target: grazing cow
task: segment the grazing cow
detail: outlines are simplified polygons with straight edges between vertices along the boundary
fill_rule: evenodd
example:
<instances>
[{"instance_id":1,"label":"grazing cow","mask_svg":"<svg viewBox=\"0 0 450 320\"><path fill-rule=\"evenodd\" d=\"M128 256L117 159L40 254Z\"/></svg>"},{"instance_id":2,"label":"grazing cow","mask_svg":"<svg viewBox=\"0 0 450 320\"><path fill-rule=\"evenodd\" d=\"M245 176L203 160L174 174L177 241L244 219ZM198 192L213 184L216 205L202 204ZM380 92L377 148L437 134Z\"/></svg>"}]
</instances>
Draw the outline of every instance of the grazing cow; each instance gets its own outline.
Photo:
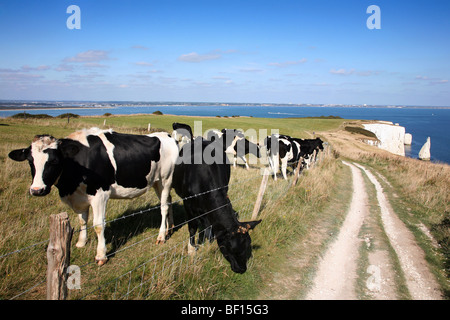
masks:
<instances>
[{"instance_id":1,"label":"grazing cow","mask_svg":"<svg viewBox=\"0 0 450 320\"><path fill-rule=\"evenodd\" d=\"M193 135L191 127L189 125L181 123L176 123L176 122L172 124L173 132L172 131L172 136L177 142L180 148L185 144L189 142L194 138Z\"/></svg>"},{"instance_id":2,"label":"grazing cow","mask_svg":"<svg viewBox=\"0 0 450 320\"><path fill-rule=\"evenodd\" d=\"M309 167L312 163L316 161L319 152L324 149L323 146L323 142L320 138L310 139L305 139L291 138L292 141L298 142L301 146L300 158L301 157L303 157L306 168L307 169L309 169Z\"/></svg>"},{"instance_id":3,"label":"grazing cow","mask_svg":"<svg viewBox=\"0 0 450 320\"><path fill-rule=\"evenodd\" d=\"M28 148L11 151L8 156L15 161L29 160L33 180L30 189L30 193L35 196L46 196L50 191L53 184L58 188L61 200L72 208L79 216L81 230L76 247L82 247L86 244L87 233L86 226L91 205L93 213L93 224L98 240L96 260L99 265L103 265L107 260L104 233L107 199L130 199L141 195L153 186L161 202L161 209L162 221L156 243L161 243L165 242L168 226L174 224L171 209L168 205L171 201L170 193L174 169L178 155L178 148L175 142L167 133L161 132L148 135L134 135L117 133L110 130L102 130L95 128L74 132L64 139L56 139L49 135L42 135L36 136Z\"/></svg>"},{"instance_id":4,"label":"grazing cow","mask_svg":"<svg viewBox=\"0 0 450 320\"><path fill-rule=\"evenodd\" d=\"M243 161L248 171L249 167L246 159L246 155L250 153L254 155L259 158L261 157L260 148L258 144L255 144L246 139L244 135L241 131L234 129L222 129L222 131L213 130L209 131L207 135L207 139L211 141L222 141L225 151L225 153L233 155L233 167L236 167L237 159L238 157Z\"/></svg>"},{"instance_id":5,"label":"grazing cow","mask_svg":"<svg viewBox=\"0 0 450 320\"><path fill-rule=\"evenodd\" d=\"M290 137L283 135L273 134L265 138L264 143L266 147L267 152L267 156L274 175L274 180L277 180L277 175L279 168L279 163L281 163L281 171L285 180L287 180L287 165L295 166L299 159L300 151L300 146L298 142L291 141Z\"/></svg>"},{"instance_id":6,"label":"grazing cow","mask_svg":"<svg viewBox=\"0 0 450 320\"><path fill-rule=\"evenodd\" d=\"M230 263L232 270L237 273L244 273L247 268L247 261L251 255L251 239L248 231L253 228L262 221L239 222L237 216L227 195L230 176L230 165L225 163L215 163L207 164L203 161L199 164L194 164L193 160L186 163L181 163L176 165L173 178L173 187L178 195L184 199L184 207L187 215L190 238L188 249L189 254L195 252L195 234L199 226L211 226L221 252ZM196 139L190 144L201 144L197 146L185 145L180 152L180 158L184 157L183 153L187 151L194 160L195 153L203 153L206 147L217 142L213 142L201 139Z\"/></svg>"},{"instance_id":7,"label":"grazing cow","mask_svg":"<svg viewBox=\"0 0 450 320\"><path fill-rule=\"evenodd\" d=\"M286 171L289 164L295 171L298 161L302 161L301 171L305 165L308 170L312 161L316 161L319 150L323 150L323 142L320 138L312 139L301 139L295 138L285 135L274 134L265 138L264 143L266 147L270 166L272 167L275 181L277 179L276 175L278 171L279 162L281 162L281 169L284 179L287 179ZM277 144L278 148L276 148L275 143Z\"/></svg>"},{"instance_id":8,"label":"grazing cow","mask_svg":"<svg viewBox=\"0 0 450 320\"><path fill-rule=\"evenodd\" d=\"M314 139L307 139L303 140L308 144L309 144L310 148L314 149L315 152L314 161L316 161L319 152L324 150L323 143L323 142L320 138L316 138Z\"/></svg>"}]
</instances>

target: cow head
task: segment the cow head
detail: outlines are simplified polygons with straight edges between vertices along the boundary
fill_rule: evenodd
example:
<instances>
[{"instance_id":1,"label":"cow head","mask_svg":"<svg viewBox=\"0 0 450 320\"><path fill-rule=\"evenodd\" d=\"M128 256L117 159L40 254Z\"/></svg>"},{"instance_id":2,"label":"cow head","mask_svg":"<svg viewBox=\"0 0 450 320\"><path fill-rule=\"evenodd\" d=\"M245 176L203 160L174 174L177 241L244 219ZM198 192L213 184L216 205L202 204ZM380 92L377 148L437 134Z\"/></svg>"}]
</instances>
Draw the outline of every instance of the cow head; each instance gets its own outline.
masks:
<instances>
[{"instance_id":1,"label":"cow head","mask_svg":"<svg viewBox=\"0 0 450 320\"><path fill-rule=\"evenodd\" d=\"M323 143L323 142L320 138L316 138L316 140L318 145L318 149L323 150L324 150Z\"/></svg>"},{"instance_id":2,"label":"cow head","mask_svg":"<svg viewBox=\"0 0 450 320\"><path fill-rule=\"evenodd\" d=\"M234 231L225 233L224 235L217 235L217 239L218 245L224 257L230 262L231 268L234 272L243 274L247 269L247 262L251 255L252 250L251 247L251 239L248 231L252 229L262 221L260 220L257 221L245 222L238 222L238 227Z\"/></svg>"},{"instance_id":3,"label":"cow head","mask_svg":"<svg viewBox=\"0 0 450 320\"><path fill-rule=\"evenodd\" d=\"M60 141L49 135L36 135L28 148L14 150L10 152L8 156L15 161L23 161L28 160L31 169L32 181L30 188L30 194L34 196L45 196L51 191L51 187L58 179L62 171L62 167L63 155L60 146Z\"/></svg>"}]
</instances>

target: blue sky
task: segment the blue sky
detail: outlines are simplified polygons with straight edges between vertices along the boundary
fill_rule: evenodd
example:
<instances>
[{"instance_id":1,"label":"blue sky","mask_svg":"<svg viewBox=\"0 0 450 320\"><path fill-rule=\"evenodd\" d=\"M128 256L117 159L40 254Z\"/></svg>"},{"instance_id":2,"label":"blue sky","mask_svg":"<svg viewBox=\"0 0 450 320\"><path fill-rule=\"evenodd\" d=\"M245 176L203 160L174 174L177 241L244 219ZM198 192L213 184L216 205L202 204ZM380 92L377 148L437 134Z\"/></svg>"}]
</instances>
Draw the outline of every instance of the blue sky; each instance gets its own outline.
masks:
<instances>
[{"instance_id":1,"label":"blue sky","mask_svg":"<svg viewBox=\"0 0 450 320\"><path fill-rule=\"evenodd\" d=\"M450 18L450 1L354 0L343 1L323 0L249 0L161 1L48 0L42 1L0 0L0 99L55 100L205 101L244 102L407 105L450 106ZM371 16L365 12L371 4L381 8L381 30L369 30L365 21ZM72 4L81 8L81 30L69 30L65 21L71 16L65 11Z\"/></svg>"}]
</instances>

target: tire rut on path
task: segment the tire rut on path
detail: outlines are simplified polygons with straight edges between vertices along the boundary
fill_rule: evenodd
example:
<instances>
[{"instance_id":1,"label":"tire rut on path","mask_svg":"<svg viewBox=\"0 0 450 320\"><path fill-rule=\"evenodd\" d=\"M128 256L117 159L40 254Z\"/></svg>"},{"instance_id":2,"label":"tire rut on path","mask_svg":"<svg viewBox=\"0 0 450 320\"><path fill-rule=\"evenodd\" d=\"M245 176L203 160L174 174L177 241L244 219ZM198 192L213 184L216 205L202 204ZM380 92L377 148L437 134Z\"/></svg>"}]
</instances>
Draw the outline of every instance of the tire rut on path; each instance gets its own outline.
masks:
<instances>
[{"instance_id":1,"label":"tire rut on path","mask_svg":"<svg viewBox=\"0 0 450 320\"><path fill-rule=\"evenodd\" d=\"M362 227L370 213L368 209L368 196L362 172L366 174L371 183L375 186L377 205L381 216L382 226L390 244L398 258L411 298L417 300L442 299L442 294L436 280L430 271L423 251L417 244L414 236L411 232L393 211L380 183L370 170L358 164L343 161L343 163L351 168L352 175L353 193L350 208L340 230L337 238L330 246L320 261L313 285L306 298L313 300L327 299L332 300L340 300L357 299L356 286L359 251L361 240L358 236ZM398 299L395 292L392 274L393 266L385 251L380 250L370 255L370 268L378 272L379 284L372 297L376 299ZM367 281L367 290L371 290ZM383 290L379 289L383 283Z\"/></svg>"},{"instance_id":2,"label":"tire rut on path","mask_svg":"<svg viewBox=\"0 0 450 320\"><path fill-rule=\"evenodd\" d=\"M437 300L442 299L442 294L439 286L434 276L431 272L425 259L425 255L423 251L418 245L412 233L394 212L385 194L381 185L374 175L366 168L360 165L354 164L364 171L370 180L375 185L378 203L380 207L382 221L384 229L395 252L400 262L401 267L406 279L408 289L413 300Z\"/></svg>"},{"instance_id":3,"label":"tire rut on path","mask_svg":"<svg viewBox=\"0 0 450 320\"><path fill-rule=\"evenodd\" d=\"M367 196L361 171L354 166L346 162L342 162L351 168L353 185L353 195L349 211L340 230L338 237L331 245L320 262L318 271L317 271L313 287L307 296L307 299L314 300L324 299L329 300L334 300L338 299L347 300L356 300L355 285L357 277L357 268L358 250L360 242L358 235L366 214L367 214Z\"/></svg>"}]
</instances>

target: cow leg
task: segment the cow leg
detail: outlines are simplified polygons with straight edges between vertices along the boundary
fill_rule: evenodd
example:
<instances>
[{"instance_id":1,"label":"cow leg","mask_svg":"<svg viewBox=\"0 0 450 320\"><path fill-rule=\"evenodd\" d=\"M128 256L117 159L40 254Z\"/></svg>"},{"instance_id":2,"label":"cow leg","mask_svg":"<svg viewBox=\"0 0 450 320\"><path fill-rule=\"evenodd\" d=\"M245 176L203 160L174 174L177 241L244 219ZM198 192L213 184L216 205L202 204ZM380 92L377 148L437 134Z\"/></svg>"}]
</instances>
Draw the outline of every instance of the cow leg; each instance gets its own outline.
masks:
<instances>
[{"instance_id":1,"label":"cow leg","mask_svg":"<svg viewBox=\"0 0 450 320\"><path fill-rule=\"evenodd\" d=\"M316 161L317 155L316 150L314 150L312 155L311 158L311 164L313 167Z\"/></svg>"},{"instance_id":2,"label":"cow leg","mask_svg":"<svg viewBox=\"0 0 450 320\"><path fill-rule=\"evenodd\" d=\"M204 230L205 236L205 238L209 240L209 241L211 244L214 240L214 233L212 229L212 225L208 222L210 221L206 219L204 219L204 224L205 232Z\"/></svg>"},{"instance_id":3,"label":"cow leg","mask_svg":"<svg viewBox=\"0 0 450 320\"><path fill-rule=\"evenodd\" d=\"M287 157L286 157L281 160L282 164L281 169L284 179L287 180L287 174L286 176L287 166Z\"/></svg>"},{"instance_id":4,"label":"cow leg","mask_svg":"<svg viewBox=\"0 0 450 320\"><path fill-rule=\"evenodd\" d=\"M269 152L265 153L267 154L267 158L269 165L269 166L272 171L274 170L272 160L270 154L269 156Z\"/></svg>"},{"instance_id":5,"label":"cow leg","mask_svg":"<svg viewBox=\"0 0 450 320\"><path fill-rule=\"evenodd\" d=\"M188 246L188 254L191 255L192 255L196 252L197 248L195 241L195 235L197 231L198 227L198 222L195 218L194 220L188 222L189 235L190 235Z\"/></svg>"},{"instance_id":6,"label":"cow leg","mask_svg":"<svg viewBox=\"0 0 450 320\"><path fill-rule=\"evenodd\" d=\"M306 169L309 170L310 167L311 157L307 157L309 158L305 160L306 165Z\"/></svg>"},{"instance_id":7,"label":"cow leg","mask_svg":"<svg viewBox=\"0 0 450 320\"><path fill-rule=\"evenodd\" d=\"M233 167L236 168L237 159L237 155L235 154L233 157Z\"/></svg>"},{"instance_id":8,"label":"cow leg","mask_svg":"<svg viewBox=\"0 0 450 320\"><path fill-rule=\"evenodd\" d=\"M273 169L274 180L276 181L277 179L277 175L279 168L279 160L278 156L274 156L272 159Z\"/></svg>"},{"instance_id":9,"label":"cow leg","mask_svg":"<svg viewBox=\"0 0 450 320\"><path fill-rule=\"evenodd\" d=\"M161 181L159 181L154 184L154 188L160 200L161 204L160 208L162 219L160 228L156 243L159 244L164 243L169 229L169 224L173 224L173 214L171 206L169 206L171 199L170 192L170 188L171 184L170 181L166 181L164 187Z\"/></svg>"},{"instance_id":10,"label":"cow leg","mask_svg":"<svg viewBox=\"0 0 450 320\"><path fill-rule=\"evenodd\" d=\"M76 247L80 248L85 246L85 245L87 241L87 225L89 214L89 206L86 211L78 214L80 225L80 231L78 241L76 244Z\"/></svg>"},{"instance_id":11,"label":"cow leg","mask_svg":"<svg viewBox=\"0 0 450 320\"><path fill-rule=\"evenodd\" d=\"M109 200L109 193L102 191L98 190L95 196L92 197L91 204L93 211L93 223L94 229L97 235L98 244L97 247L97 254L95 258L98 265L101 266L107 262L106 251L106 243L104 235L105 224L106 210L107 201Z\"/></svg>"},{"instance_id":12,"label":"cow leg","mask_svg":"<svg viewBox=\"0 0 450 320\"><path fill-rule=\"evenodd\" d=\"M246 159L245 154L244 156L240 156L243 161L245 165L247 170L249 170L249 167L247 162Z\"/></svg>"},{"instance_id":13,"label":"cow leg","mask_svg":"<svg viewBox=\"0 0 450 320\"><path fill-rule=\"evenodd\" d=\"M168 198L167 196L167 201L169 205L168 209L167 226L167 236L170 237L173 233L174 224L173 213L173 209L171 204L172 202L172 198L170 193L170 189L169 188Z\"/></svg>"}]
</instances>

